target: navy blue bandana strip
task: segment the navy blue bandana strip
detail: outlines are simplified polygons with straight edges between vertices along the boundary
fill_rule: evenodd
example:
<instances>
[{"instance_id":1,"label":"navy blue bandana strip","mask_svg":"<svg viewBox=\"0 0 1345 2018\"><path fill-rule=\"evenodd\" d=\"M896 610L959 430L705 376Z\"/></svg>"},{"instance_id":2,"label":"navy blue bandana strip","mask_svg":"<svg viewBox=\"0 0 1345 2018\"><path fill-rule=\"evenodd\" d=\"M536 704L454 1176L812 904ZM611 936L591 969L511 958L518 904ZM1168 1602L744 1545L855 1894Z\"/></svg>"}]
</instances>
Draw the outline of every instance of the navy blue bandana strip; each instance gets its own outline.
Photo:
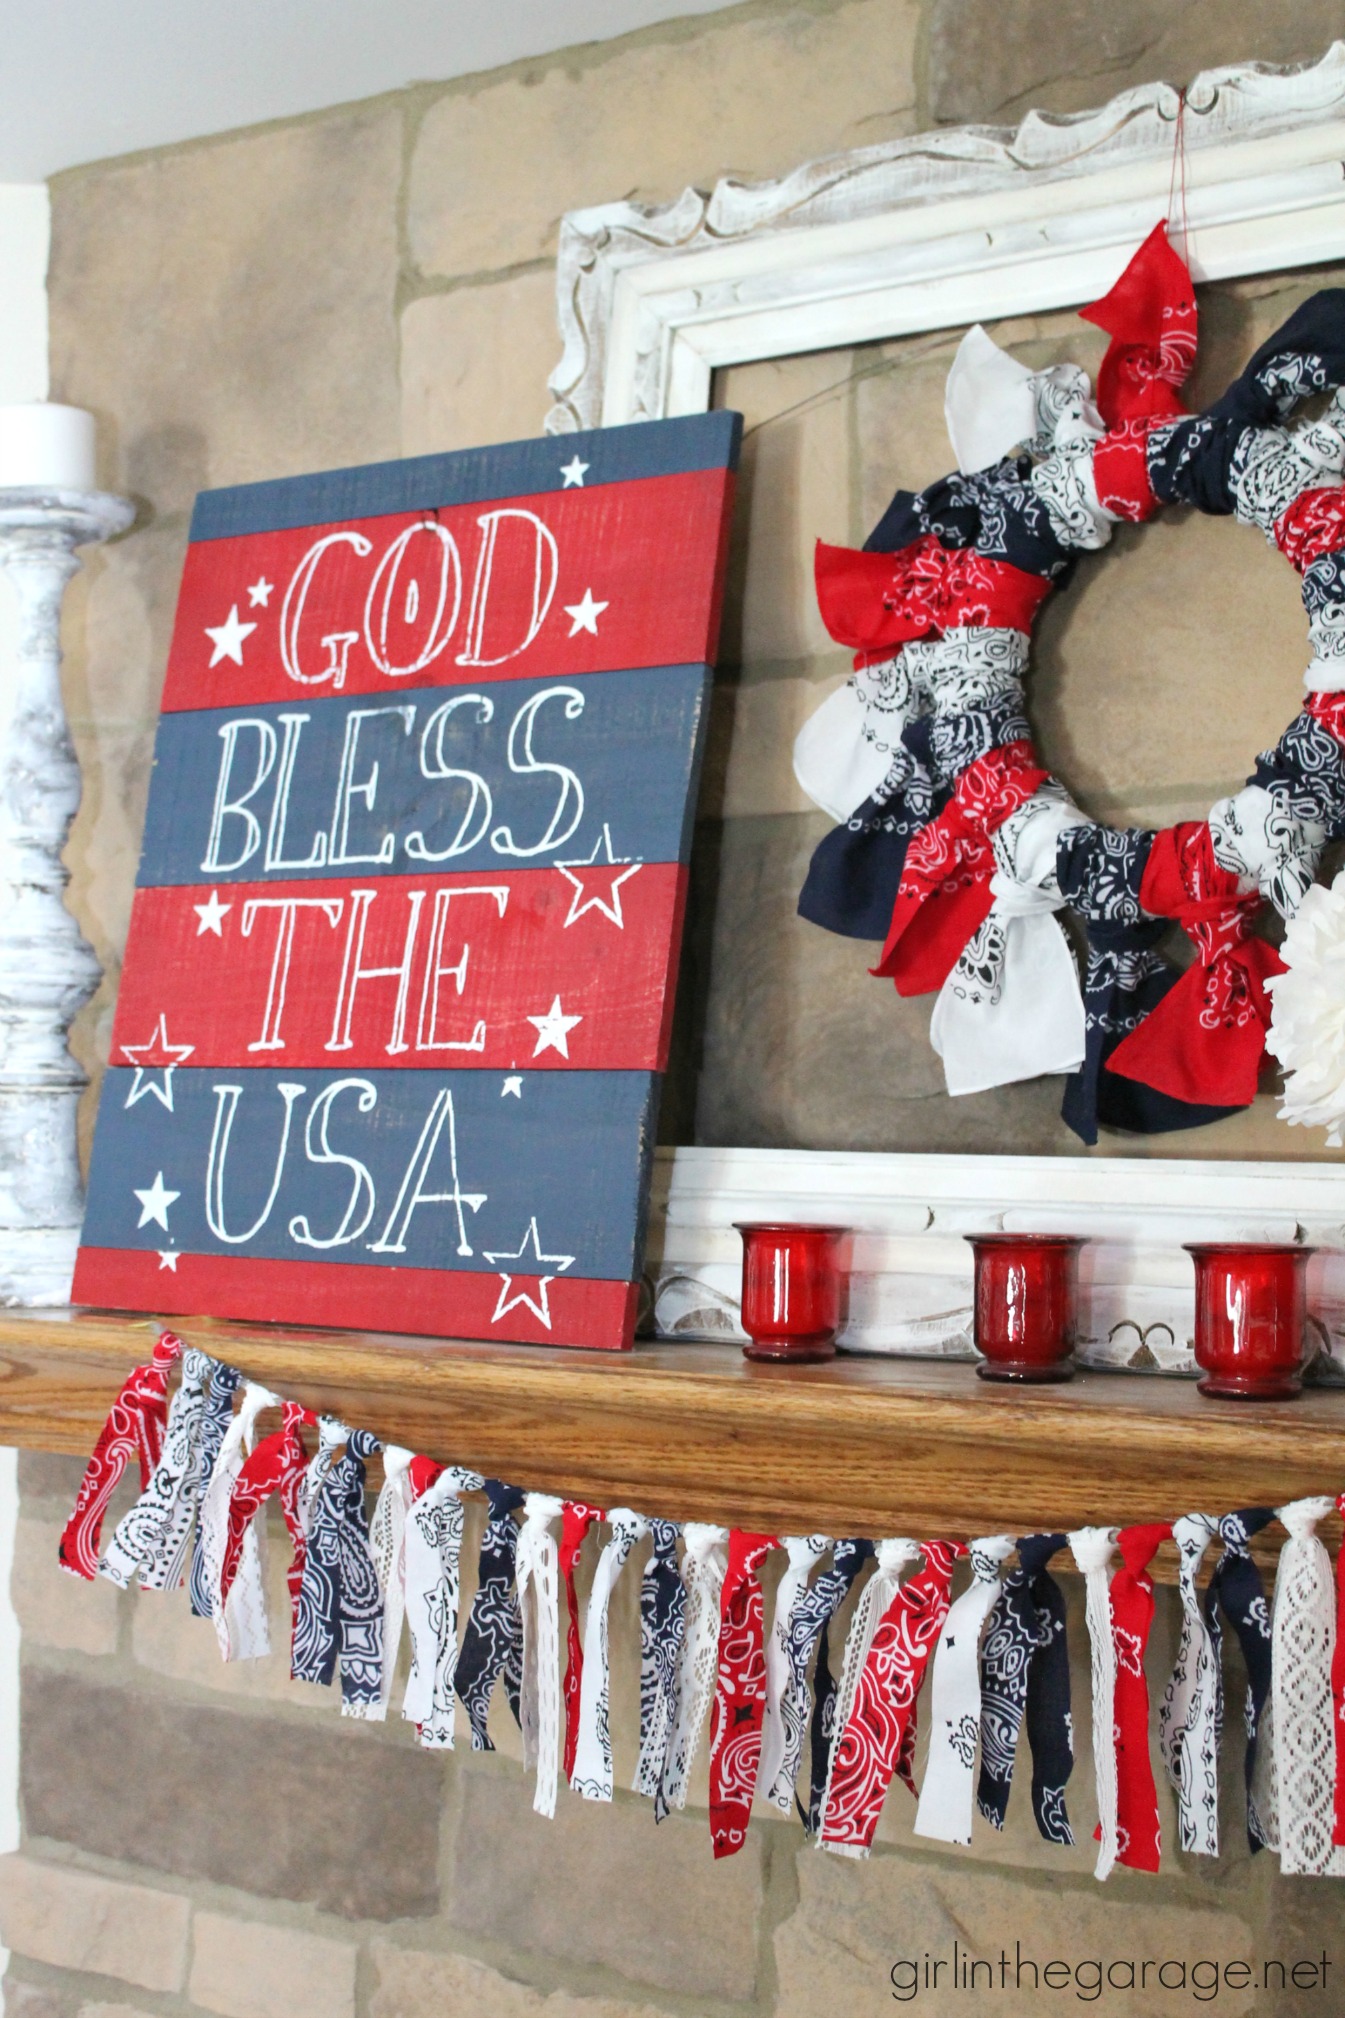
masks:
<instances>
[{"instance_id":1,"label":"navy blue bandana strip","mask_svg":"<svg viewBox=\"0 0 1345 2018\"><path fill-rule=\"evenodd\" d=\"M497 1681L503 1680L510 1708L518 1722L522 1667L522 1621L515 1588L517 1528L513 1515L523 1506L524 1491L498 1480L485 1480L488 1516L478 1560L478 1581L456 1670L455 1689L467 1713L474 1750L495 1750L488 1731L489 1708Z\"/></svg>"}]
</instances>

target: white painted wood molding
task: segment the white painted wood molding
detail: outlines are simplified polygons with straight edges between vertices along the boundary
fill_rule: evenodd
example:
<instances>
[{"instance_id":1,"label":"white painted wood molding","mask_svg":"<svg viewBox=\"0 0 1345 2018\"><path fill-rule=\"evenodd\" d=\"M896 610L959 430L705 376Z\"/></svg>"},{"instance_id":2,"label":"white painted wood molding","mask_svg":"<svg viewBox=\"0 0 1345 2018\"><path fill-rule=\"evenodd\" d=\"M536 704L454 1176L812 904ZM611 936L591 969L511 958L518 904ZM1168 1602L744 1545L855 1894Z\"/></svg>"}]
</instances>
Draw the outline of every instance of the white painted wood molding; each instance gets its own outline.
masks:
<instances>
[{"instance_id":1,"label":"white painted wood molding","mask_svg":"<svg viewBox=\"0 0 1345 2018\"><path fill-rule=\"evenodd\" d=\"M60 616L65 587L79 567L76 549L127 530L135 514L130 502L106 494L0 489L0 568L13 586L19 606L13 666L5 668L5 730L0 755L0 1303L54 1305L67 1302L83 1209L76 1139L76 1109L86 1078L69 1053L66 1039L71 1019L97 986L99 966L62 897L69 876L60 857L80 798L80 776L66 721L60 686Z\"/></svg>"},{"instance_id":2,"label":"white painted wood molding","mask_svg":"<svg viewBox=\"0 0 1345 2018\"><path fill-rule=\"evenodd\" d=\"M715 367L1084 303L1107 290L1132 249L1168 209L1179 93L1162 83L1127 90L1096 111L1066 117L1031 111L1017 128L944 129L807 163L781 179L751 185L726 177L708 194L692 189L661 208L618 202L570 213L563 221L556 276L563 355L552 377L552 432L705 410ZM1196 279L1221 279L1345 258L1345 43L1335 42L1318 64L1288 72L1248 63L1201 73L1186 93L1188 252Z\"/></svg>"},{"instance_id":3,"label":"white painted wood molding","mask_svg":"<svg viewBox=\"0 0 1345 2018\"><path fill-rule=\"evenodd\" d=\"M972 1255L965 1235L985 1231L1051 1231L1086 1236L1080 1260L1081 1360L1092 1366L1193 1373L1194 1269L1182 1243L1201 1240L1302 1242L1319 1250L1309 1265L1309 1307L1317 1377L1345 1380L1345 1165L1122 1158L926 1155L679 1147L657 1151L646 1270L657 1336L684 1339L744 1339L738 1318L742 1247L733 1222L772 1219L846 1224L855 1230L850 1319L840 1341L848 1350L971 1359Z\"/></svg>"}]
</instances>

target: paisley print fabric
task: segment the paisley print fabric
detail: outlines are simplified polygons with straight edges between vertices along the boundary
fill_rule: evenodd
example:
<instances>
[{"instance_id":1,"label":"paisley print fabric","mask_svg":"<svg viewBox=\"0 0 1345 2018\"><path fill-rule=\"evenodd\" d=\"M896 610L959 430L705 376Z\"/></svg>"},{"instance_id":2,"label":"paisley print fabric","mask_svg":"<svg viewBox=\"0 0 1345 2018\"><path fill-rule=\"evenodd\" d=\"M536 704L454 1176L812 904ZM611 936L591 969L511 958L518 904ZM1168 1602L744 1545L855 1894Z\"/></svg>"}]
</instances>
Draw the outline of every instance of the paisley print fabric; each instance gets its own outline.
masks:
<instances>
[{"instance_id":1,"label":"paisley print fabric","mask_svg":"<svg viewBox=\"0 0 1345 2018\"><path fill-rule=\"evenodd\" d=\"M57 1547L60 1565L73 1574L93 1580L98 1570L102 1522L110 1499L132 1457L139 1461L141 1492L146 1490L161 1456L167 1421L167 1377L182 1348L178 1336L165 1330L156 1342L151 1361L132 1370L113 1405L88 1462L71 1514Z\"/></svg>"},{"instance_id":2,"label":"paisley print fabric","mask_svg":"<svg viewBox=\"0 0 1345 2018\"><path fill-rule=\"evenodd\" d=\"M497 1682L503 1680L511 1710L518 1721L521 1678L522 1628L515 1589L516 1513L522 1506L526 1494L500 1480L485 1480L488 1516L479 1554L477 1587L470 1612L457 1665L455 1687L469 1719L473 1750L494 1750L487 1726L490 1703Z\"/></svg>"},{"instance_id":3,"label":"paisley print fabric","mask_svg":"<svg viewBox=\"0 0 1345 2018\"><path fill-rule=\"evenodd\" d=\"M565 1723L562 1769L567 1782L572 1777L578 1737L583 1658L575 1580L577 1566L586 1536L593 1524L603 1518L601 1509L581 1502L566 1501L564 1507L559 1555L559 1570L565 1594L567 1617L567 1655L562 1687Z\"/></svg>"},{"instance_id":4,"label":"paisley print fabric","mask_svg":"<svg viewBox=\"0 0 1345 2018\"><path fill-rule=\"evenodd\" d=\"M997 1829L1004 1826L1020 1729L1026 1720L1033 1755L1032 1804L1040 1833L1049 1841L1067 1844L1074 1842L1065 1807L1065 1791L1073 1762L1064 1597L1045 1565L1066 1544L1065 1534L1051 1533L1020 1538L1017 1567L1008 1574L991 1616L981 1651L981 1762L978 1795L978 1809Z\"/></svg>"},{"instance_id":5,"label":"paisley print fabric","mask_svg":"<svg viewBox=\"0 0 1345 2018\"><path fill-rule=\"evenodd\" d=\"M875 1559L874 1542L863 1538L838 1539L834 1546L831 1567L817 1575L806 1597L800 1601L801 1626L816 1634L817 1644L813 1705L809 1734L809 1777L807 1805L799 1800L799 1815L810 1835L818 1834L835 1731L839 1684L831 1668L829 1628L858 1580Z\"/></svg>"},{"instance_id":6,"label":"paisley print fabric","mask_svg":"<svg viewBox=\"0 0 1345 2018\"><path fill-rule=\"evenodd\" d=\"M198 1509L202 1501L233 1412L234 1401L241 1377L238 1369L214 1361L206 1397L198 1439L198 1479L196 1495ZM207 1618L211 1613L201 1542L201 1528L198 1520L194 1538L188 1582L191 1612L195 1616Z\"/></svg>"},{"instance_id":7,"label":"paisley print fabric","mask_svg":"<svg viewBox=\"0 0 1345 2018\"><path fill-rule=\"evenodd\" d=\"M832 1545L825 1536L783 1537L788 1564L777 1589L774 1620L766 1646L767 1693L764 1713L757 1793L786 1814L793 1808L809 1702L807 1668L820 1629L809 1603L809 1573Z\"/></svg>"},{"instance_id":8,"label":"paisley print fabric","mask_svg":"<svg viewBox=\"0 0 1345 2018\"><path fill-rule=\"evenodd\" d=\"M454 1746L454 1713L460 1578L460 1557L465 1521L462 1493L482 1491L485 1482L474 1471L446 1466L413 1503L407 1515L404 1541L405 1561L406 1617L411 1646L411 1666L403 1701L402 1716L417 1725L421 1745L430 1749L448 1749Z\"/></svg>"},{"instance_id":9,"label":"paisley print fabric","mask_svg":"<svg viewBox=\"0 0 1345 2018\"><path fill-rule=\"evenodd\" d=\"M1275 1518L1273 1509L1260 1507L1224 1515L1217 1523L1217 1534L1224 1546L1204 1597L1205 1620L1217 1660L1222 1641L1223 1619L1233 1626L1248 1677L1243 1716L1246 1739L1244 1778L1247 1791L1246 1827L1251 1851L1271 1845L1271 1830L1256 1797L1258 1739L1272 1683L1271 1619L1260 1571L1250 1555L1249 1541ZM1219 1720L1221 1725L1222 1702L1219 1698Z\"/></svg>"},{"instance_id":10,"label":"paisley print fabric","mask_svg":"<svg viewBox=\"0 0 1345 2018\"><path fill-rule=\"evenodd\" d=\"M343 1715L367 1719L382 1710L383 1601L370 1545L365 1489L368 1458L381 1448L378 1440L365 1431L352 1430L322 1485L313 1508L294 1639L294 1678L330 1686L339 1667Z\"/></svg>"},{"instance_id":11,"label":"paisley print fabric","mask_svg":"<svg viewBox=\"0 0 1345 2018\"><path fill-rule=\"evenodd\" d=\"M641 1582L640 1748L632 1790L655 1799L661 1785L676 1712L677 1679L685 1628L686 1594L677 1560L678 1524L653 1518L650 1523L651 1552Z\"/></svg>"},{"instance_id":12,"label":"paisley print fabric","mask_svg":"<svg viewBox=\"0 0 1345 2018\"><path fill-rule=\"evenodd\" d=\"M852 1854L868 1854L892 1774L897 1771L914 1792L911 1764L914 1749L916 1698L947 1612L954 1564L966 1552L963 1544L930 1540L924 1547L925 1566L900 1585L878 1624L831 1770L821 1840L823 1847Z\"/></svg>"},{"instance_id":13,"label":"paisley print fabric","mask_svg":"<svg viewBox=\"0 0 1345 2018\"><path fill-rule=\"evenodd\" d=\"M99 1564L100 1573L124 1589L137 1581L142 1589L176 1589L182 1581L200 1490L198 1452L206 1390L213 1364L207 1355L187 1347L182 1354L182 1378L169 1409L163 1448L149 1482L133 1508L123 1517Z\"/></svg>"},{"instance_id":14,"label":"paisley print fabric","mask_svg":"<svg viewBox=\"0 0 1345 2018\"><path fill-rule=\"evenodd\" d=\"M767 1556L778 1544L774 1537L731 1530L727 1569L722 1590L717 1679L712 1722L710 1758L710 1829L715 1858L737 1853L745 1840L757 1777L765 1700L764 1603L759 1572Z\"/></svg>"},{"instance_id":15,"label":"paisley print fabric","mask_svg":"<svg viewBox=\"0 0 1345 2018\"><path fill-rule=\"evenodd\" d=\"M1160 1545L1172 1535L1171 1524L1163 1523L1121 1528L1116 1544L1122 1560L1111 1581L1110 1600L1115 1651L1115 1749L1117 1792L1117 1862L1131 1868L1157 1872L1161 1853L1160 1821L1149 1744L1149 1694L1144 1664L1154 1612L1154 1584L1148 1568Z\"/></svg>"}]
</instances>

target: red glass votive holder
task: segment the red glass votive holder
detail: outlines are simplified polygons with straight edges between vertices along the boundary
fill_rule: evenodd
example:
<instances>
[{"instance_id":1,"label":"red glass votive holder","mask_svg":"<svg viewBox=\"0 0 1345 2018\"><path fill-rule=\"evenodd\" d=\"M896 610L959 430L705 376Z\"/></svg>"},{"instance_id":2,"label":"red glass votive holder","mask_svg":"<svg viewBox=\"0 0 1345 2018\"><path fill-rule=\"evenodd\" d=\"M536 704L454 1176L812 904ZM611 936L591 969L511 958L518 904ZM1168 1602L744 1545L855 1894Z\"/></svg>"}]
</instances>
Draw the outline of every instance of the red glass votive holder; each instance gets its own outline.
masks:
<instances>
[{"instance_id":1,"label":"red glass votive holder","mask_svg":"<svg viewBox=\"0 0 1345 2018\"><path fill-rule=\"evenodd\" d=\"M1251 1242L1187 1243L1196 1272L1195 1358L1204 1375L1197 1385L1204 1395L1236 1399L1279 1400L1295 1398L1301 1392L1306 1318L1306 1261L1315 1250L1301 1246Z\"/></svg>"},{"instance_id":2,"label":"red glass votive holder","mask_svg":"<svg viewBox=\"0 0 1345 2018\"><path fill-rule=\"evenodd\" d=\"M846 1318L848 1286L848 1228L826 1225L737 1223L743 1241L742 1324L750 1339L743 1352L750 1360L804 1362L827 1360L836 1353L836 1337Z\"/></svg>"},{"instance_id":3,"label":"red glass votive holder","mask_svg":"<svg viewBox=\"0 0 1345 2018\"><path fill-rule=\"evenodd\" d=\"M974 1341L983 1356L976 1371L983 1380L1060 1383L1073 1377L1077 1314L1077 1261L1083 1238L1063 1235L999 1233L966 1236L974 1251Z\"/></svg>"}]
</instances>

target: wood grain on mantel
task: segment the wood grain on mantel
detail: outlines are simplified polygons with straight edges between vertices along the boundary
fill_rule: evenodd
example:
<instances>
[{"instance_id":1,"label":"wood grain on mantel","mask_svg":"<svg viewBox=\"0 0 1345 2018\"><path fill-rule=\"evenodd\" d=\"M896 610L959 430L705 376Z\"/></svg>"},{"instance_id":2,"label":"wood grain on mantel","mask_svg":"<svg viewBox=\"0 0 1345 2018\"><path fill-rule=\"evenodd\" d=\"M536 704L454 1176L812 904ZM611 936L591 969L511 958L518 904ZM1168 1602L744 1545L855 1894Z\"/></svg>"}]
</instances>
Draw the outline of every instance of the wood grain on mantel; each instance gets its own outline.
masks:
<instances>
[{"instance_id":1,"label":"wood grain on mantel","mask_svg":"<svg viewBox=\"0 0 1345 2018\"><path fill-rule=\"evenodd\" d=\"M733 1346L654 1344L623 1355L457 1343L197 1320L181 1325L183 1336L281 1393L422 1452L539 1488L666 1515L793 1533L953 1535L1169 1518L1197 1507L1215 1511L1345 1489L1345 1390L1312 1390L1292 1405L1209 1403L1187 1382L1085 1372L1068 1385L1031 1391L987 1386L968 1365L847 1357L807 1369L751 1366ZM147 1356L157 1327L151 1320L80 1312L0 1311L0 1443L86 1454L127 1369Z\"/></svg>"}]
</instances>

